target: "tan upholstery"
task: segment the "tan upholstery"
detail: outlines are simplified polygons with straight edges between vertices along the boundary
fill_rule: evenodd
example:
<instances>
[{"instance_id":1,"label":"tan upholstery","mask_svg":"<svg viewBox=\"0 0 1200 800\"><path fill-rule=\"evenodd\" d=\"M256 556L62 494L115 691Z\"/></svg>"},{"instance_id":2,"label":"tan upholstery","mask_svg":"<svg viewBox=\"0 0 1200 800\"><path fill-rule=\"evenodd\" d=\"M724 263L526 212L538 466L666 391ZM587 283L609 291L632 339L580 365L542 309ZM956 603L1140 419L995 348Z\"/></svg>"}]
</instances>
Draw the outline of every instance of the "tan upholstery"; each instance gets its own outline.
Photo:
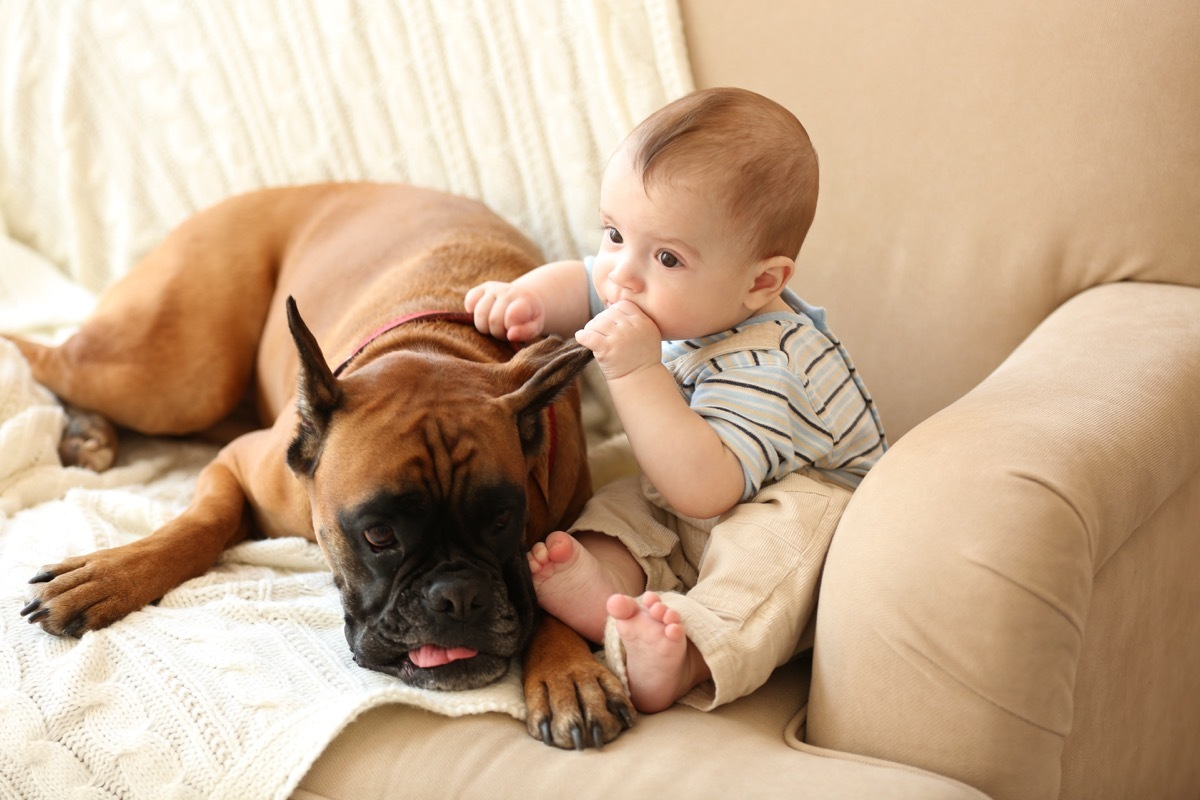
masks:
<instances>
[{"instance_id":1,"label":"tan upholstery","mask_svg":"<svg viewBox=\"0 0 1200 800\"><path fill-rule=\"evenodd\" d=\"M825 304L880 404L895 446L854 497L829 553L819 607L808 737L816 745L918 765L976 786L996 797L1200 797L1200 535L1200 288L1200 258L1200 8L1191 3L836 3L787 4L693 0L684 4L697 85L741 84L781 99L805 121L822 160L822 198L794 286L810 301Z\"/></svg>"},{"instance_id":2,"label":"tan upholstery","mask_svg":"<svg viewBox=\"0 0 1200 800\"><path fill-rule=\"evenodd\" d=\"M1192 405L1200 393L1200 369L1179 370L1179 365L1200 365L1200 338L1177 335L1200 318L1200 289L1141 284L1120 284L1091 289L1057 310L985 383L902 438L856 494L830 549L821 599L809 736L819 744L892 758L953 775L1001 797L1053 797L1058 789L1065 741L1074 728L1075 681L1084 653L1128 659L1127 627L1167 622L1196 582L1179 561L1164 562L1152 591L1137 585L1148 577L1094 585L1118 552L1199 467L1200 418ZM1141 719L1142 746L1176 763L1141 778L1177 775L1188 766L1200 740L1194 728L1182 742L1159 727L1159 720L1200 720L1200 697L1188 692L1169 661L1150 666L1147 673L1118 671L1140 688L1112 686L1106 674L1081 704L1107 703L1095 722ZM1090 613L1093 602L1114 589L1129 602L1118 616L1096 619ZM1155 307L1156 317L1111 324L1126 307ZM1152 647L1196 653L1197 640L1155 641ZM1120 763L1090 765L1101 774ZM1103 724L1110 733L1125 726Z\"/></svg>"},{"instance_id":3,"label":"tan upholstery","mask_svg":"<svg viewBox=\"0 0 1200 800\"><path fill-rule=\"evenodd\" d=\"M579 795L826 797L934 796L951 790L915 773L891 772L881 788L877 768L852 755L882 758L955 778L996 798L1195 798L1200 791L1200 387L1200 6L1183 0L1158 4L1067 2L778 3L773 0L684 0L685 29L697 86L743 85L791 106L807 126L821 158L821 200L794 286L807 300L825 305L878 401L895 447L863 484L833 540L818 609L810 703L805 753L785 749L784 719L806 691L803 674L783 669L763 692L702 718L680 707L644 721L602 756L537 755L523 762L530 744L487 737L481 724L435 721L438 741L471 740L456 756L502 746L514 794L578 787ZM415 713L391 710L352 728L330 752L364 765L379 748L397 757L418 737L399 733ZM344 772L321 760L304 785L339 798L381 795L330 788ZM407 756L392 786L405 784L399 773L427 763ZM481 789L495 773L482 772L461 790ZM405 741L372 739L383 724Z\"/></svg>"},{"instance_id":4,"label":"tan upholstery","mask_svg":"<svg viewBox=\"0 0 1200 800\"><path fill-rule=\"evenodd\" d=\"M1123 279L1200 285L1200 16L1200 6L1184 0L1156 4L1010 1L885 3L857 0L834 3L688 0L682 4L697 85L731 83L760 91L790 106L809 130L822 164L818 212L802 255L795 287L811 302L823 304L878 398L893 440L979 382L1055 307L1089 286Z\"/></svg>"},{"instance_id":5,"label":"tan upholstery","mask_svg":"<svg viewBox=\"0 0 1200 800\"><path fill-rule=\"evenodd\" d=\"M904 766L820 752L793 742L803 752L787 747L802 710L810 668L800 660L780 669L766 686L752 696L710 714L682 706L639 720L637 736L627 735L598 752L576 753L551 750L524 735L521 725L499 715L450 719L407 707L386 707L369 713L334 742L302 782L294 800L422 797L435 798L511 797L662 798L878 798L882 800L969 800L984 796L953 781Z\"/></svg>"}]
</instances>

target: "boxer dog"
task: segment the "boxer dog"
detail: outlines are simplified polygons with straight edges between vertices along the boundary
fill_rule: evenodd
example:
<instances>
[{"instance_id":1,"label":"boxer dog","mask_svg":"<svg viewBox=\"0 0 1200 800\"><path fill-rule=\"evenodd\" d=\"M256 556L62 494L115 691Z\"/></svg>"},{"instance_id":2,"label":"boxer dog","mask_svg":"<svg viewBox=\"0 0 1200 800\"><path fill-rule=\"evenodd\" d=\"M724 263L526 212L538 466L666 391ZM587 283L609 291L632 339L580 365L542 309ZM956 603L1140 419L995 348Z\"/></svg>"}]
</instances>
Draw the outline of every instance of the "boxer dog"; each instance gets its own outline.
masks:
<instances>
[{"instance_id":1,"label":"boxer dog","mask_svg":"<svg viewBox=\"0 0 1200 800\"><path fill-rule=\"evenodd\" d=\"M522 653L529 733L550 745L580 748L610 741L633 722L634 710L620 684L575 632L538 611L525 553L534 540L571 523L591 493L575 378L591 357L585 347L549 338L519 349L479 333L462 310L465 291L486 279L510 280L543 261L532 243L478 202L397 184L329 184L264 190L232 198L187 220L102 296L93 315L63 345L48 347L15 339L37 379L65 402L147 435L183 435L204 431L230 417L249 398L262 427L233 438L198 476L194 498L185 512L142 540L49 565L31 579L34 596L21 613L53 634L76 636L111 624L210 568L225 548L250 536L302 536L320 544L344 606L346 636L357 663L427 689L457 690L483 686L504 674L512 657Z\"/></svg>"}]
</instances>

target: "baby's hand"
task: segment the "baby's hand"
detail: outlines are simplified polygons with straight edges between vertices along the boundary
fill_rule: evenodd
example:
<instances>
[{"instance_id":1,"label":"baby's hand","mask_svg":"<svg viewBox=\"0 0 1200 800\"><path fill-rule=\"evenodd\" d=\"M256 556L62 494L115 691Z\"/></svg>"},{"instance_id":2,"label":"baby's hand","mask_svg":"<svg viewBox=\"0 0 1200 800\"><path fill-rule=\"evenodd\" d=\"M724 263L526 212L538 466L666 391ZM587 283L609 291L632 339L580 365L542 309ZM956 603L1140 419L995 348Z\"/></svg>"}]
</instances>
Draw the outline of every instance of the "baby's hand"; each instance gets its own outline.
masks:
<instances>
[{"instance_id":1,"label":"baby's hand","mask_svg":"<svg viewBox=\"0 0 1200 800\"><path fill-rule=\"evenodd\" d=\"M624 300L609 307L589 321L584 329L575 334L576 340L592 351L603 374L608 381L623 377L647 366L661 364L661 334L656 324L632 302Z\"/></svg>"},{"instance_id":2,"label":"baby's hand","mask_svg":"<svg viewBox=\"0 0 1200 800\"><path fill-rule=\"evenodd\" d=\"M536 337L542 332L545 320L545 312L540 298L533 292L510 283L490 281L472 288L467 294L465 300L466 311L473 315L475 325L479 331L509 341L527 341Z\"/></svg>"}]
</instances>

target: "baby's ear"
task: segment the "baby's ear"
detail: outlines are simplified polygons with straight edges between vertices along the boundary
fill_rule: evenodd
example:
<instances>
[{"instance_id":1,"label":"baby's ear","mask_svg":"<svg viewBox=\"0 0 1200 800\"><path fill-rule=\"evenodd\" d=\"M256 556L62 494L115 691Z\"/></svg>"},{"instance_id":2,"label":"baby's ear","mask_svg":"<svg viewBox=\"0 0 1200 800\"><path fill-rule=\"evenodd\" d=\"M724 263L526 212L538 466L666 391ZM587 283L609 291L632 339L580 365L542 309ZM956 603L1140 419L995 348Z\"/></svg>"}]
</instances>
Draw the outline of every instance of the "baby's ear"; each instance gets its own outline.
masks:
<instances>
[{"instance_id":1,"label":"baby's ear","mask_svg":"<svg viewBox=\"0 0 1200 800\"><path fill-rule=\"evenodd\" d=\"M760 307L773 300L780 295L787 286L795 270L795 263L793 259L783 256L775 256L760 261L753 268L754 279L747 298L748 304L755 308Z\"/></svg>"}]
</instances>

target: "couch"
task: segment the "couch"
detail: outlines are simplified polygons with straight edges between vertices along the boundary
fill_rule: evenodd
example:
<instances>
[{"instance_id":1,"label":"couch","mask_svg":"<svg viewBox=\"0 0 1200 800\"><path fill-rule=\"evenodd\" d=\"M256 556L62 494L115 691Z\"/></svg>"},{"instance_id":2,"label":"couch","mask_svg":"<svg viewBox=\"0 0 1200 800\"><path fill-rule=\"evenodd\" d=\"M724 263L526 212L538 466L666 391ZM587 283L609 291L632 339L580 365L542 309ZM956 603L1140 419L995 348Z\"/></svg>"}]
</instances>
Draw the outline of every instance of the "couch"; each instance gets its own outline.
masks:
<instances>
[{"instance_id":1,"label":"couch","mask_svg":"<svg viewBox=\"0 0 1200 800\"><path fill-rule=\"evenodd\" d=\"M232 190L317 179L407 180L480 196L532 235L550 258L590 246L597 160L641 114L693 86L741 85L778 99L803 119L821 158L821 200L793 285L809 301L825 306L878 403L893 446L856 492L828 551L810 649L752 695L706 715L680 706L649 716L601 751L554 751L528 737L512 713L447 714L390 694L322 729L319 716L281 732L271 760L302 750L269 795L302 800L403 797L1192 798L1200 796L1200 365L1200 11L1194 3L982 2L838 3L706 0L483 4L419 2L271 3L88 3L2 3L0 218L0 326L57 335L85 312L91 297L184 215ZM69 762L71 713L46 713L27 728L58 743L31 754L0 734L0 796L35 785L112 788ZM56 495L0 472L0 508L15 527L33 525ZM250 765L210 792L172 783L176 796L258 796ZM99 520L109 506L82 493L107 488L56 474L51 484ZM295 552L284 559L316 595L328 588ZM616 431L599 394L590 420L599 441ZM404 74L392 82L371 72L399 47ZM132 629L187 610L166 598ZM0 676L21 675L23 661L0 645ZM121 119L127 92L141 93L138 113ZM216 53L225 69L216 81L203 70ZM257 57L284 42L288 62ZM51 753L70 769L37 772ZM9 712L27 707L6 685Z\"/></svg>"}]
</instances>

